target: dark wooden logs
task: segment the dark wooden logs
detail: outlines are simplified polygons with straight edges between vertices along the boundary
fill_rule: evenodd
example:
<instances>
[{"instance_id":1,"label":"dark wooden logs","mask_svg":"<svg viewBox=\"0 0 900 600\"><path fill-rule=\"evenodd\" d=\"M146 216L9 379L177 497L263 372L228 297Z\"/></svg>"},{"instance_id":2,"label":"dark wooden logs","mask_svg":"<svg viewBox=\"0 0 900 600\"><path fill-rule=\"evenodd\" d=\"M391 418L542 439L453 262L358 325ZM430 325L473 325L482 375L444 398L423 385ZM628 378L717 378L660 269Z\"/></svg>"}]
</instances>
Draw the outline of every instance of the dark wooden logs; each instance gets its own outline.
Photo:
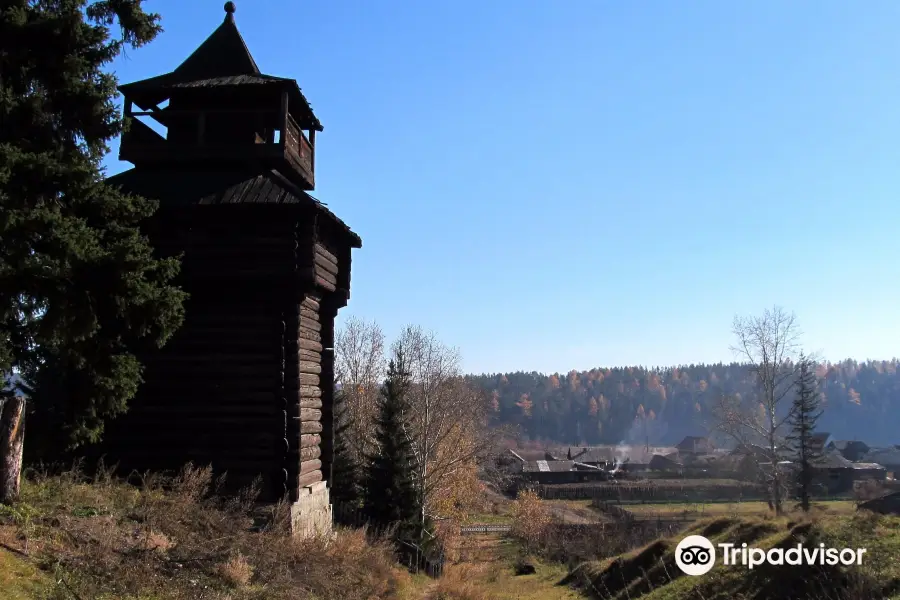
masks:
<instances>
[{"instance_id":1,"label":"dark wooden logs","mask_svg":"<svg viewBox=\"0 0 900 600\"><path fill-rule=\"evenodd\" d=\"M319 398L310 398L301 396L299 402L299 409L320 409L322 406L322 400Z\"/></svg>"},{"instance_id":2,"label":"dark wooden logs","mask_svg":"<svg viewBox=\"0 0 900 600\"><path fill-rule=\"evenodd\" d=\"M299 408L299 417L302 422L320 422L322 414L321 410L310 408Z\"/></svg>"},{"instance_id":3,"label":"dark wooden logs","mask_svg":"<svg viewBox=\"0 0 900 600\"><path fill-rule=\"evenodd\" d=\"M301 420L300 430L301 434L320 433L322 432L322 424L317 421L310 421L306 422Z\"/></svg>"},{"instance_id":4,"label":"dark wooden logs","mask_svg":"<svg viewBox=\"0 0 900 600\"><path fill-rule=\"evenodd\" d=\"M308 447L302 448L296 451L292 451L297 457L301 461L308 461L313 459L317 459L321 457L321 448L317 446L312 446Z\"/></svg>"},{"instance_id":5,"label":"dark wooden logs","mask_svg":"<svg viewBox=\"0 0 900 600\"><path fill-rule=\"evenodd\" d=\"M323 476L322 472L317 470L298 477L297 480L297 487L301 488L323 480Z\"/></svg>"},{"instance_id":6,"label":"dark wooden logs","mask_svg":"<svg viewBox=\"0 0 900 600\"><path fill-rule=\"evenodd\" d=\"M317 434L307 434L300 436L300 447L302 448L309 447L313 446L318 447L321 442L321 436Z\"/></svg>"},{"instance_id":7,"label":"dark wooden logs","mask_svg":"<svg viewBox=\"0 0 900 600\"><path fill-rule=\"evenodd\" d=\"M323 347L320 339L307 339L299 339L297 342L299 349L304 349L313 351L319 353L323 350Z\"/></svg>"},{"instance_id":8,"label":"dark wooden logs","mask_svg":"<svg viewBox=\"0 0 900 600\"><path fill-rule=\"evenodd\" d=\"M301 397L306 398L320 398L322 395L322 390L317 386L301 386L298 390Z\"/></svg>"},{"instance_id":9,"label":"dark wooden logs","mask_svg":"<svg viewBox=\"0 0 900 600\"><path fill-rule=\"evenodd\" d=\"M301 476L310 472L315 471L320 471L322 466L321 460L317 459L312 459L308 460L302 460L299 473Z\"/></svg>"},{"instance_id":10,"label":"dark wooden logs","mask_svg":"<svg viewBox=\"0 0 900 600\"><path fill-rule=\"evenodd\" d=\"M163 208L157 213L151 238L164 257L184 253L180 283L189 294L185 323L165 348L142 356L146 379L128 413L110 424L109 438L127 447L139 471L156 465L177 468L189 460L210 462L245 481L260 473L273 487L273 495L286 485L294 498L302 487L330 478L332 444L333 322L345 282L349 282L349 247L342 232L311 217L305 207L266 206L264 210L233 210L214 202L240 202L242 197L275 197L264 180L256 191L237 185L224 192L206 191L208 205L189 209Z\"/></svg>"}]
</instances>

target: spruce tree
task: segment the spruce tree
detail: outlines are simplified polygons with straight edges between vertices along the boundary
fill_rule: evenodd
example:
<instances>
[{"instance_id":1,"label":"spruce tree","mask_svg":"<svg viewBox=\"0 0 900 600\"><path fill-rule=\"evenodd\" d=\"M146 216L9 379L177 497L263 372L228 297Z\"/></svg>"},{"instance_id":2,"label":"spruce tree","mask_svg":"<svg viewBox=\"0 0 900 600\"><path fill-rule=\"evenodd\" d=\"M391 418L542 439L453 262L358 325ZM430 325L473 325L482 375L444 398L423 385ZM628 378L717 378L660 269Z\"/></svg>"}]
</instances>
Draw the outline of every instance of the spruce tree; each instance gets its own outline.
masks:
<instances>
[{"instance_id":1,"label":"spruce tree","mask_svg":"<svg viewBox=\"0 0 900 600\"><path fill-rule=\"evenodd\" d=\"M377 530L396 525L398 536L404 539L417 539L416 535L419 516L418 494L415 485L415 457L408 433L408 420L409 408L407 396L410 386L410 376L406 371L402 354L398 352L390 362L386 381L382 388L378 417L376 421L375 442L376 452L368 458L364 488L364 509L370 525Z\"/></svg>"},{"instance_id":2,"label":"spruce tree","mask_svg":"<svg viewBox=\"0 0 900 600\"><path fill-rule=\"evenodd\" d=\"M802 511L808 512L810 507L810 490L813 480L813 466L822 456L812 442L812 437L820 414L813 361L801 354L798 365L799 374L796 384L796 393L791 410L790 419L791 432L787 437L787 441L796 455L799 467L797 484Z\"/></svg>"},{"instance_id":3,"label":"spruce tree","mask_svg":"<svg viewBox=\"0 0 900 600\"><path fill-rule=\"evenodd\" d=\"M346 397L341 390L336 389L334 395L333 409L334 421L332 470L331 477L331 499L336 504L350 506L357 506L360 500L360 467L355 460L350 448L348 437L351 424L351 418L346 403Z\"/></svg>"},{"instance_id":4,"label":"spruce tree","mask_svg":"<svg viewBox=\"0 0 900 600\"><path fill-rule=\"evenodd\" d=\"M101 162L109 149L107 144L127 126L116 104L116 77L104 69L128 47L140 47L160 33L159 16L143 11L141 0L7 0L0 8L0 233L0 373L18 372L24 376L38 421L29 424L29 439L34 439L41 423L46 426L37 437L73 448L101 437L104 420L124 412L141 382L141 366L134 352L163 344L182 323L184 294L171 283L179 270L179 260L156 258L139 225L154 213L157 203L105 186Z\"/></svg>"}]
</instances>

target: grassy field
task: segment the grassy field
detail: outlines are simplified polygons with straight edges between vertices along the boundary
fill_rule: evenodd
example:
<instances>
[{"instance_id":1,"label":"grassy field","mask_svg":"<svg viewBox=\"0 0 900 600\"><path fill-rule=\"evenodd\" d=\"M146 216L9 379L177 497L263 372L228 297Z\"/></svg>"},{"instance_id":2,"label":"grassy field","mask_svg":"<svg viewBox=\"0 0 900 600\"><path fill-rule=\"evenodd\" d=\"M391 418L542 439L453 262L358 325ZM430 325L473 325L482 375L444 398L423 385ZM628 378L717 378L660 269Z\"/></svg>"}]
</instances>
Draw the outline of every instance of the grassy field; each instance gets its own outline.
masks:
<instances>
[{"instance_id":1,"label":"grassy field","mask_svg":"<svg viewBox=\"0 0 900 600\"><path fill-rule=\"evenodd\" d=\"M680 516L694 518L700 518L726 516L766 515L770 512L767 502L757 501L748 501L736 503L662 503L622 504L621 507L642 518L672 518ZM852 501L830 501L814 503L812 510L817 513L840 514L852 514L856 509L856 504Z\"/></svg>"}]
</instances>

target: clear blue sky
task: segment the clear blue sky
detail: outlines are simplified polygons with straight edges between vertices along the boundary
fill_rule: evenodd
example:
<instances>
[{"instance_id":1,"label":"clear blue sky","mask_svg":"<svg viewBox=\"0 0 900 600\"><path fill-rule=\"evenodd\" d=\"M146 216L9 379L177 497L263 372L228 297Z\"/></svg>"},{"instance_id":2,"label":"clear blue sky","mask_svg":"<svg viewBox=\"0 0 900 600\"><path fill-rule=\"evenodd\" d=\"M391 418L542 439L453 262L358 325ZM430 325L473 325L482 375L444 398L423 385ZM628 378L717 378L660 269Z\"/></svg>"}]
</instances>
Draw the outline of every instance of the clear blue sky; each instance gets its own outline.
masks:
<instances>
[{"instance_id":1,"label":"clear blue sky","mask_svg":"<svg viewBox=\"0 0 900 600\"><path fill-rule=\"evenodd\" d=\"M832 360L893 357L900 338L900 3L895 0L710 1L514 0L431 2L388 0L237 0L237 24L263 72L297 79L326 129L317 139L317 195L364 238L354 257L352 298L341 314L378 320L390 338L407 322L434 329L446 343L460 347L468 371L538 370L547 372L629 364L662 365L732 359L730 326L734 313L755 314L776 303L798 313L806 346ZM172 70L224 17L221 0L154 0L145 4L163 15L165 34L113 66L123 83ZM128 166L109 158L111 174Z\"/></svg>"}]
</instances>

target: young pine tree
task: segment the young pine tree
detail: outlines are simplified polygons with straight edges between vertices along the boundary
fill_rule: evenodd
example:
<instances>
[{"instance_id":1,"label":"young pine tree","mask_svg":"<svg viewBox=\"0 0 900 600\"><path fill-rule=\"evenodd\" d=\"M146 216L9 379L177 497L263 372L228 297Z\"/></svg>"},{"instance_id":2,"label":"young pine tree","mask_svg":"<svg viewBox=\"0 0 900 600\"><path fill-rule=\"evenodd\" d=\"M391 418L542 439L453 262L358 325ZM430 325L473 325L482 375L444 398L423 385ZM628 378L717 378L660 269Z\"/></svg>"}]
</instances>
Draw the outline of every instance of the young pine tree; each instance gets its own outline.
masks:
<instances>
[{"instance_id":1,"label":"young pine tree","mask_svg":"<svg viewBox=\"0 0 900 600\"><path fill-rule=\"evenodd\" d=\"M364 509L370 525L378 529L390 526L397 526L399 536L407 538L413 535L410 528L418 522L419 513L418 494L415 485L415 457L408 433L408 420L409 409L407 397L410 386L410 376L406 371L402 354L398 353L390 362L386 381L382 389L378 416L376 420L375 442L376 452L369 457L364 485Z\"/></svg>"},{"instance_id":2,"label":"young pine tree","mask_svg":"<svg viewBox=\"0 0 900 600\"><path fill-rule=\"evenodd\" d=\"M821 414L818 403L818 392L816 388L815 367L813 361L806 357L801 355L799 362L799 375L796 386L796 395L794 400L790 419L791 431L787 438L789 444L796 455L800 469L798 475L798 487L801 509L808 513L810 506L810 490L813 479L813 465L822 456L812 442L812 437L818 419Z\"/></svg>"},{"instance_id":3,"label":"young pine tree","mask_svg":"<svg viewBox=\"0 0 900 600\"><path fill-rule=\"evenodd\" d=\"M108 67L128 46L140 47L160 33L159 16L142 10L141 0L8 0L0 8L0 262L0 374L18 370L29 384L28 392L37 420L29 424L29 439L74 447L100 438L104 420L125 411L141 380L141 367L134 353L139 347L162 345L182 323L184 294L171 284L180 266L176 259L157 259L138 225L155 212L156 203L105 186L102 165L109 144L127 125L116 106L117 80Z\"/></svg>"},{"instance_id":4,"label":"young pine tree","mask_svg":"<svg viewBox=\"0 0 900 600\"><path fill-rule=\"evenodd\" d=\"M336 389L334 396L334 421L333 455L331 481L331 499L335 505L357 506L361 497L360 482L360 467L355 460L350 448L348 438L351 425L351 418L346 403L346 398L340 389Z\"/></svg>"}]
</instances>

